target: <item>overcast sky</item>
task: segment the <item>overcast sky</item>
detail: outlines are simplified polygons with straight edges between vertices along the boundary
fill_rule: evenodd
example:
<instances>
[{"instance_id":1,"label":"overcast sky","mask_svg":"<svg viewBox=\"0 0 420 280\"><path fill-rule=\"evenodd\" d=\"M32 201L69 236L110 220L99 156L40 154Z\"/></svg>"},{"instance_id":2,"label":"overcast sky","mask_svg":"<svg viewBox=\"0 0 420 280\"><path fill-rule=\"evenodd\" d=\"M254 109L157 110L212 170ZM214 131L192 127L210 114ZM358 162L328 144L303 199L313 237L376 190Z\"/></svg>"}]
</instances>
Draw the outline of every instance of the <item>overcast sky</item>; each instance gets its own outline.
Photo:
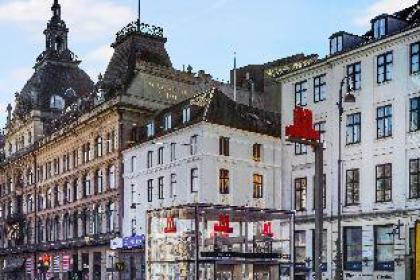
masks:
<instances>
[{"instance_id":1,"label":"overcast sky","mask_svg":"<svg viewBox=\"0 0 420 280\"><path fill-rule=\"evenodd\" d=\"M233 61L233 51L238 52L238 65L263 63L297 53L317 53L324 57L328 50L328 36L340 30L362 35L369 27L370 18L382 13L391 13L415 3L416 0L236 0L142 0L142 21L163 27L165 35L168 39L167 48L175 67L182 70L182 65L191 64L195 70L204 69L216 78L226 80ZM0 66L0 125L4 124L6 105L13 102L14 92L20 91L33 72L32 68L36 58L44 49L44 37L42 33L51 14L52 0L0 0L0 33L1 37ZM138 0L60 0L63 18L70 29L69 48L83 60L81 66L95 81L98 74L105 71L108 61L112 54L110 46L114 39L114 34L123 26L136 18Z\"/></svg>"}]
</instances>

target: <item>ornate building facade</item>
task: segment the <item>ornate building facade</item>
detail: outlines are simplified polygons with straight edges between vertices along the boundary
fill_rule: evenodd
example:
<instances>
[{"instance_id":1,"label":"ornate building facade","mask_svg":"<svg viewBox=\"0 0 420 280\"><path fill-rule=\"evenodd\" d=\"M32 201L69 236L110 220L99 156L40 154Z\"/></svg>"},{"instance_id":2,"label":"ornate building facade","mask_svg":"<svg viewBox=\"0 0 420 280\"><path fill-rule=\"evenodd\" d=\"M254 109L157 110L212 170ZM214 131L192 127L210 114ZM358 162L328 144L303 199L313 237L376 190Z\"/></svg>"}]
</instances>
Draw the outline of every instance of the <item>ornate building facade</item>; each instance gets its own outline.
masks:
<instances>
[{"instance_id":1,"label":"ornate building facade","mask_svg":"<svg viewBox=\"0 0 420 280\"><path fill-rule=\"evenodd\" d=\"M58 276L68 279L72 273L80 273L89 279L103 279L111 273L114 258L110 250L110 240L119 235L124 214L122 205L123 169L122 150L131 146L138 127L144 126L143 120L148 119L156 112L192 96L207 88L221 85L202 72L198 76L193 73L175 70L166 51L162 29L137 22L129 25L119 32L113 46L114 54L103 77L95 85L85 72L79 68L80 61L68 48L68 29L61 17L61 5L55 0L51 10L53 14L44 33L46 45L42 54L37 58L33 75L16 97L14 111L9 104L4 149L5 156L0 166L0 255L1 279L8 279L18 277L32 279L42 271L36 269L40 257L47 255L52 260L47 276Z\"/></svg>"}]
</instances>

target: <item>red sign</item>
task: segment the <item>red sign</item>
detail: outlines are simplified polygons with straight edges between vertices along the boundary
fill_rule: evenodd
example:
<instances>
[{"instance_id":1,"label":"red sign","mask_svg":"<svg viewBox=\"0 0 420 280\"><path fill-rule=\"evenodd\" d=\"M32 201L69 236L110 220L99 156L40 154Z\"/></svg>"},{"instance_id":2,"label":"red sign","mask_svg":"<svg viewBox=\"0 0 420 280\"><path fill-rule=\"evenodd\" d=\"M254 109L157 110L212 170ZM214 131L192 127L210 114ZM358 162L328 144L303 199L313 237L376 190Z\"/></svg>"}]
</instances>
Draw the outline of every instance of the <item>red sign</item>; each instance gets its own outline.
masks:
<instances>
[{"instance_id":1,"label":"red sign","mask_svg":"<svg viewBox=\"0 0 420 280\"><path fill-rule=\"evenodd\" d=\"M219 218L219 223L215 225L214 226L214 230L215 232L228 233L233 233L233 228L230 227L230 217L227 215L220 215Z\"/></svg>"},{"instance_id":2,"label":"red sign","mask_svg":"<svg viewBox=\"0 0 420 280\"><path fill-rule=\"evenodd\" d=\"M287 126L286 129L286 136L292 138L300 140L308 141L312 141L314 142L320 140L320 134L313 127L313 121L312 112L308 109L304 109L300 107L296 107L293 113L294 117L293 121L293 125Z\"/></svg>"},{"instance_id":3,"label":"red sign","mask_svg":"<svg viewBox=\"0 0 420 280\"><path fill-rule=\"evenodd\" d=\"M268 223L264 223L263 226L262 235L266 236L267 237L273 237L274 235L272 231L272 223L270 222L266 222Z\"/></svg>"},{"instance_id":4,"label":"red sign","mask_svg":"<svg viewBox=\"0 0 420 280\"><path fill-rule=\"evenodd\" d=\"M177 231L175 220L173 217L167 217L167 225L164 229L164 233L176 233Z\"/></svg>"}]
</instances>

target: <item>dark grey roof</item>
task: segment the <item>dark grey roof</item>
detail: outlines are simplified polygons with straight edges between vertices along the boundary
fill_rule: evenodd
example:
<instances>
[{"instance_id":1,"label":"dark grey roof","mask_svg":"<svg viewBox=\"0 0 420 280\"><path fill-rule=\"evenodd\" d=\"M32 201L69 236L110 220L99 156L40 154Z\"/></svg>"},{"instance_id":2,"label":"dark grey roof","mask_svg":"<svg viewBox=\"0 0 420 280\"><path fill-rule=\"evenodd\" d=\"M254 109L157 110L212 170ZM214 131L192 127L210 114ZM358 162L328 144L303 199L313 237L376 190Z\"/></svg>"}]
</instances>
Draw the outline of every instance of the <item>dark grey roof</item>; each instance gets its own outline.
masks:
<instances>
[{"instance_id":1,"label":"dark grey roof","mask_svg":"<svg viewBox=\"0 0 420 280\"><path fill-rule=\"evenodd\" d=\"M152 120L155 122L155 135L151 138L147 138L147 131L146 127L135 128L135 133L131 134L136 138L131 140L135 143L142 143L161 136L171 133L175 131L204 121L209 123L221 125L246 131L277 137L281 137L281 121L280 114L269 112L253 107L241 104L235 102L218 89L214 88L201 94L170 107L157 113ZM189 105L191 112L191 118L189 122L183 124L183 109ZM172 126L171 130L164 130L163 126L164 122L164 118L167 114L171 114Z\"/></svg>"},{"instance_id":2,"label":"dark grey roof","mask_svg":"<svg viewBox=\"0 0 420 280\"><path fill-rule=\"evenodd\" d=\"M80 97L86 96L94 90L94 83L86 73L78 67L78 64L74 62L65 62L45 61L40 65L38 66L32 76L25 85L21 92L16 97L16 107L14 111L14 117L22 118L34 109L38 109L44 112L51 112L50 103L51 97L54 95L58 95L64 99L67 106L74 102Z\"/></svg>"},{"instance_id":3,"label":"dark grey roof","mask_svg":"<svg viewBox=\"0 0 420 280\"><path fill-rule=\"evenodd\" d=\"M115 92L126 87L134 76L134 69L138 60L147 62L166 67L173 67L169 56L165 48L166 38L161 37L161 32L157 37L153 32L153 34L141 31L142 32L137 32L134 25L134 28L129 25L124 28L129 31L122 31L118 32L116 42L111 45L114 47L114 53L109 63L103 78L99 86L111 95Z\"/></svg>"}]
</instances>

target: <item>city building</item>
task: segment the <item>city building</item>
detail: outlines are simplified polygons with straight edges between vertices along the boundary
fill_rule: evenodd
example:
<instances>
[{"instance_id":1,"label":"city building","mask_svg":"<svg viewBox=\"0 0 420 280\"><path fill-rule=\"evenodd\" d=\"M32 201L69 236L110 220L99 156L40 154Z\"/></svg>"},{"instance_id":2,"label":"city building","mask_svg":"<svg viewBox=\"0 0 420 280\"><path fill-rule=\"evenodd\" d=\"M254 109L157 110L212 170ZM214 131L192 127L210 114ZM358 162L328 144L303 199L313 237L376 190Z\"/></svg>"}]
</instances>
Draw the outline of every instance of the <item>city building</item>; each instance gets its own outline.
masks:
<instances>
[{"instance_id":1,"label":"city building","mask_svg":"<svg viewBox=\"0 0 420 280\"><path fill-rule=\"evenodd\" d=\"M303 145L289 143L284 136L285 127L293 123L293 109L297 106L308 108L314 112L315 129L319 131L325 144L324 162L325 182L325 208L323 266L325 279L333 279L336 269L336 243L338 231L338 184L342 188L342 243L344 279L413 279L414 231L415 222L420 218L419 206L420 188L419 178L420 170L419 121L420 83L420 3L391 15L384 14L371 19L371 29L365 34L360 36L344 32L337 32L330 37L330 55L312 64L280 76L277 80L281 84L282 120L282 198L283 208L297 210L295 241L296 279L311 279L314 255L314 155L312 149ZM339 111L337 105L341 86L344 93L350 92L356 99L354 103L344 103L342 127L342 142L339 144ZM338 171L339 146L342 151L342 180L338 183Z\"/></svg>"},{"instance_id":2,"label":"city building","mask_svg":"<svg viewBox=\"0 0 420 280\"><path fill-rule=\"evenodd\" d=\"M104 75L100 75L98 83L94 84L88 75L79 68L80 60L69 50L68 29L62 18L60 4L55 0L51 9L53 14L45 30L45 49L36 61L33 75L20 92L16 93L15 108L9 105L7 125L3 141L5 155L0 165L0 279L20 279L26 276L34 277L43 271L36 269L40 260L45 257L51 261L46 275L68 279L75 273L81 274L88 279L104 279L114 274L114 264L118 259L118 252L110 251L110 241L121 235L122 223L125 214L123 204L123 164L122 151L134 144L136 128L145 126L145 120L171 105L191 97L204 90L215 86L228 87L211 79L209 75L201 71L197 74L174 69L165 47L166 39L161 28L137 22L131 23L118 32L113 44L114 52Z\"/></svg>"},{"instance_id":3,"label":"city building","mask_svg":"<svg viewBox=\"0 0 420 280\"><path fill-rule=\"evenodd\" d=\"M145 125L136 130L136 145L124 151L124 210L126 214L123 223L123 236L142 235L146 234L146 211L153 209L159 209L194 203L217 204L228 206L245 206L262 209L281 209L281 180L280 115L237 103L217 89L211 89L159 112L147 121Z\"/></svg>"}]
</instances>

